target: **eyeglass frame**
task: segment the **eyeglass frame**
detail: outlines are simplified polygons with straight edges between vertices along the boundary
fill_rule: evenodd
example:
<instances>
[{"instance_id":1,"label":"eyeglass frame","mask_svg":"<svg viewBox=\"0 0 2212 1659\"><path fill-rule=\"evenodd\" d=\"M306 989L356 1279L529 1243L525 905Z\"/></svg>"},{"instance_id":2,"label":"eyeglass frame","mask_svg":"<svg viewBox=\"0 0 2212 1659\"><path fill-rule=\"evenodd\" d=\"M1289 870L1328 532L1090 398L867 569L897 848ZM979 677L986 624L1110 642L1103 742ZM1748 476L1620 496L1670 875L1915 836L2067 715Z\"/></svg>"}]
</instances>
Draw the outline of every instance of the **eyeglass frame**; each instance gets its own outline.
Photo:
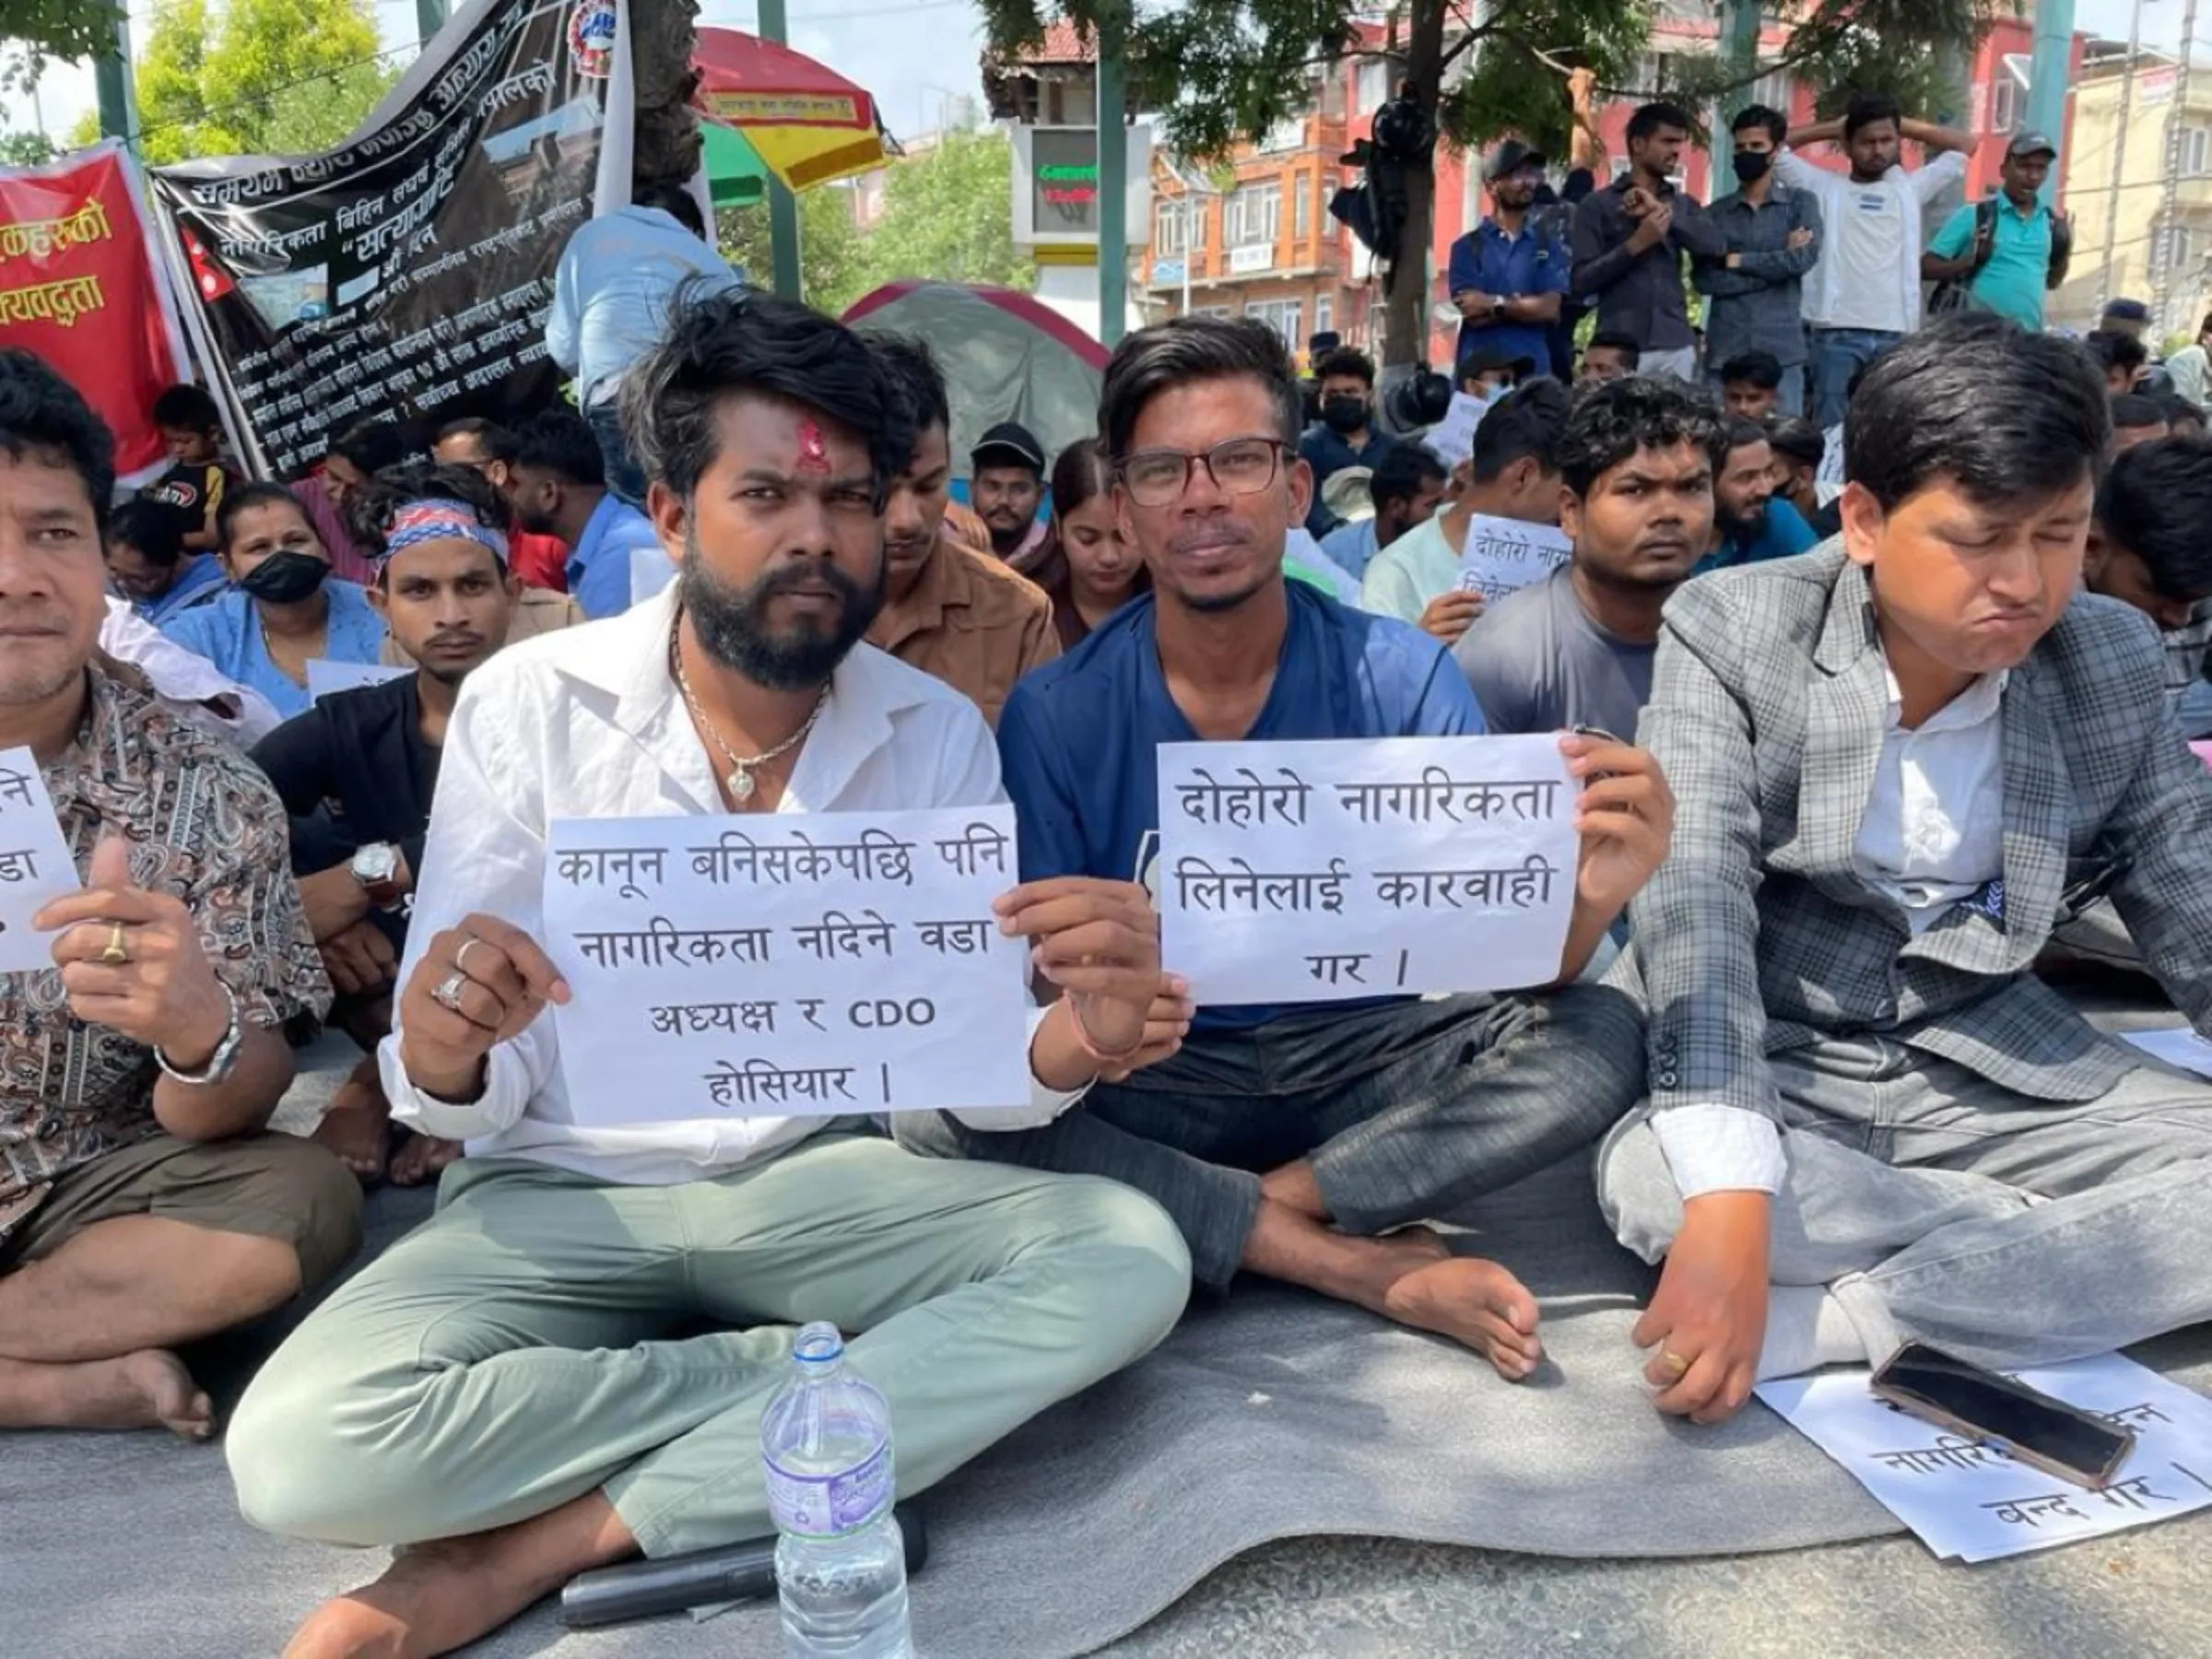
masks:
<instances>
[{"instance_id":1,"label":"eyeglass frame","mask_svg":"<svg viewBox=\"0 0 2212 1659\"><path fill-rule=\"evenodd\" d=\"M1247 434L1224 441L1201 453L1164 448L1138 451L1114 464L1113 474L1138 506L1153 509L1169 506L1181 500L1188 490L1198 465L1204 465L1210 483L1228 499L1243 499L1261 493L1278 480L1293 446L1286 440L1261 434ZM1254 443L1266 445L1272 465L1267 478L1249 489L1235 489L1223 482L1214 467L1215 457L1230 447ZM1172 492L1153 502L1140 500L1128 474L1131 465L1142 459L1172 456L1182 462L1182 479Z\"/></svg>"}]
</instances>

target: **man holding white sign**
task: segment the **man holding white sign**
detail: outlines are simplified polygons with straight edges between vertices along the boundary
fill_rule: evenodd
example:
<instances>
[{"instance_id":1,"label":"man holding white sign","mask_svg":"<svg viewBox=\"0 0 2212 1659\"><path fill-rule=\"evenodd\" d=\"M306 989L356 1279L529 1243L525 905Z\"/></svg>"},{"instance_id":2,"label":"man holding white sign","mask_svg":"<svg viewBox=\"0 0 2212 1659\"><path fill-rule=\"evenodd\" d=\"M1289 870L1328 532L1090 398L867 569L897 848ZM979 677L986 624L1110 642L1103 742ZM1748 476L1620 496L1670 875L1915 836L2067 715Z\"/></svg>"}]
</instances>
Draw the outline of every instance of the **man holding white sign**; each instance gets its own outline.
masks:
<instances>
[{"instance_id":1,"label":"man holding white sign","mask_svg":"<svg viewBox=\"0 0 2212 1659\"><path fill-rule=\"evenodd\" d=\"M657 1558L770 1533L758 1448L761 1409L787 1367L793 1326L824 1319L855 1334L849 1360L890 1399L901 1495L920 1492L1041 1409L1138 1357L1170 1330L1187 1296L1188 1253L1159 1206L1113 1182L929 1161L902 1151L859 1118L884 1098L862 1053L930 1065L897 1030L930 1028L914 974L1006 1021L1015 1094L975 1101L1048 1120L1101 1073L1179 1041L1180 1006L1147 1030L1161 982L1155 920L1131 884L1070 880L1013 888L996 759L980 712L955 691L860 642L885 594L885 500L911 447L912 415L856 335L800 306L728 291L679 303L665 340L625 378L626 422L652 477L651 513L677 580L621 617L504 651L470 677L450 718L385 1078L398 1120L470 1146L441 1182L440 1211L315 1313L254 1380L228 1441L243 1513L272 1530L350 1545L411 1545L378 1583L325 1605L295 1639L295 1654L444 1653L497 1627L577 1572L641 1551ZM1068 996L1031 1019L1020 986L1023 958ZM977 1074L1003 1074L1007 1054L970 1053Z\"/></svg>"},{"instance_id":2,"label":"man holding white sign","mask_svg":"<svg viewBox=\"0 0 2212 1659\"><path fill-rule=\"evenodd\" d=\"M1028 879L1137 877L1203 929L1209 904L1241 908L1246 952L1202 963L1190 990L1205 1006L1182 1049L1122 1081L1104 1083L1048 1128L985 1134L947 1114L901 1122L901 1138L938 1153L1112 1176L1160 1199L1183 1230L1199 1282L1221 1291L1241 1269L1302 1285L1466 1343L1515 1380L1541 1360L1535 1299L1502 1265L1451 1254L1440 1237L1410 1226L1555 1161L1593 1140L1644 1071L1641 1025L1617 993L1580 985L1529 1000L1402 995L1397 950L1413 946L1412 927L1393 927L1379 876L1407 903L1464 917L1461 987L1484 985L1485 908L1550 932L1535 983L1569 982L1666 852L1672 799L1650 757L1621 744L1572 736L1485 759L1480 711L1440 645L1401 622L1345 609L1281 577L1283 539L1306 512L1312 480L1294 454L1298 391L1277 337L1257 324L1191 318L1131 335L1108 366L1100 424L1117 470L1116 508L1156 584L1066 656L1018 685L999 731ZM1446 863L1371 871L1359 835L1382 845L1411 797L1383 794L1409 756L1413 784L1444 783L1430 851L1511 872L1483 878ZM1272 850L1248 843L1249 873L1225 852L1209 873L1185 862L1185 783L1211 829L1282 830ZM1446 812L1512 825L1514 845L1446 847ZM1288 957L1302 995L1258 1002L1250 991ZM1298 841L1332 818L1350 820L1340 851ZM1255 925L1259 908L1300 931L1293 953ZM1460 770L1430 781L1441 752ZM1450 982L1425 962L1420 985Z\"/></svg>"}]
</instances>

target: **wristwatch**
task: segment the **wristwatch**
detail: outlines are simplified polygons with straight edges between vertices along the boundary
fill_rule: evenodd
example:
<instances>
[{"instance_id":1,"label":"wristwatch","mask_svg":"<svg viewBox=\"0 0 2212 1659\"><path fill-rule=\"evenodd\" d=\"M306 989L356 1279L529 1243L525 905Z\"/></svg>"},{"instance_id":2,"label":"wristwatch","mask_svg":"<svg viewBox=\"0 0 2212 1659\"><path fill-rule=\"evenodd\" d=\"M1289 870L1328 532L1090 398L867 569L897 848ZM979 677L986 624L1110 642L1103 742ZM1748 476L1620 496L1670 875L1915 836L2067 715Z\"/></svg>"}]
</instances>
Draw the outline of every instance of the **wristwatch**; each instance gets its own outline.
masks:
<instances>
[{"instance_id":1,"label":"wristwatch","mask_svg":"<svg viewBox=\"0 0 2212 1659\"><path fill-rule=\"evenodd\" d=\"M157 1064L162 1073L177 1082L190 1086L204 1087L218 1084L226 1079L234 1066L242 1041L242 1028L237 999L228 985L218 980L218 984L223 994L228 1011L228 1021L225 1030L206 1063L195 1072L187 1072L174 1065L159 1045L153 1051Z\"/></svg>"},{"instance_id":2,"label":"wristwatch","mask_svg":"<svg viewBox=\"0 0 2212 1659\"><path fill-rule=\"evenodd\" d=\"M392 911L399 905L405 895L397 880L400 859L399 849L392 843L379 842L363 846L357 851L350 863L350 873L362 888L371 906L381 911Z\"/></svg>"}]
</instances>

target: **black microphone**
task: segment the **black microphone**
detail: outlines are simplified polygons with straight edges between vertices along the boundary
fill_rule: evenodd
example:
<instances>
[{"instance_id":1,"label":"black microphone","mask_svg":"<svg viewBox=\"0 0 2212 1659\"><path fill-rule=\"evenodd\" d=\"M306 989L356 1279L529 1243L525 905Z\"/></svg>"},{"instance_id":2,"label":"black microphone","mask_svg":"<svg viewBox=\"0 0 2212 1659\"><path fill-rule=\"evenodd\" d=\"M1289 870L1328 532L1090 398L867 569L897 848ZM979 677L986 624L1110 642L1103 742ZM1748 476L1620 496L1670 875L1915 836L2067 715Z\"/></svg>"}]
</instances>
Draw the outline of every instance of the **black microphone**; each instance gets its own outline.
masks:
<instances>
[{"instance_id":1,"label":"black microphone","mask_svg":"<svg viewBox=\"0 0 2212 1659\"><path fill-rule=\"evenodd\" d=\"M635 1561L585 1572L570 1581L560 1594L560 1618L566 1628L582 1630L656 1617L701 1606L774 1594L774 1537L661 1559ZM921 1571L928 1560L928 1539L920 1511L902 1503L893 1511L901 1534L909 1578Z\"/></svg>"}]
</instances>

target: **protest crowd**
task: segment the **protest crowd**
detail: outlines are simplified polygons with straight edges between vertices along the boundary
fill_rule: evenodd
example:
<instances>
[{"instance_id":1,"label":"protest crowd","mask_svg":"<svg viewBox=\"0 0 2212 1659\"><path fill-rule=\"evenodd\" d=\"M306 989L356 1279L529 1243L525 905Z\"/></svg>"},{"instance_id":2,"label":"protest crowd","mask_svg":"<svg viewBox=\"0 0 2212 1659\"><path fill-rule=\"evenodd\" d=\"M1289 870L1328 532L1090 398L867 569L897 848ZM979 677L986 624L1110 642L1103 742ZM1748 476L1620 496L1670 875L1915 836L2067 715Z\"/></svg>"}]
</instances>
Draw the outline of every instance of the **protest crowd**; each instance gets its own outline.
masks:
<instances>
[{"instance_id":1,"label":"protest crowd","mask_svg":"<svg viewBox=\"0 0 2212 1659\"><path fill-rule=\"evenodd\" d=\"M1512 140L1485 159L1489 212L1449 262L1461 443L1394 418L1370 357L1324 340L1306 381L1262 324L1192 316L1140 329L1112 353L1094 435L1057 454L1005 423L961 455L932 341L854 330L738 282L685 197L654 197L577 230L555 283L547 342L576 397L519 420L347 424L299 479L246 477L206 390L178 384L153 409L173 464L119 501L111 438L77 390L28 352L0 355L0 751L28 749L36 778L0 769L0 806L46 798L81 881L36 915L52 965L0 976L0 1426L220 1430L241 1512L276 1534L403 1550L375 1583L302 1615L292 1654L429 1654L463 1647L589 1568L769 1535L759 1424L799 1323L833 1321L896 1418L900 1495L922 1491L1050 1406L1141 1359L1201 1297L1260 1275L1461 1343L1508 1384L1543 1364L1543 1308L1514 1274L1422 1225L1570 1157L1592 1158L1606 1224L1660 1273L1621 1364L1668 1415L1717 1424L1764 1380L1881 1359L1909 1337L1995 1367L2095 1354L2212 1318L2212 1086L2100 1035L2043 975L2070 952L2146 977L2212 1037L2212 775L2194 754L2212 629L2212 465L2203 357L2152 366L2130 300L2082 342L2043 331L2070 234L2040 196L2054 147L2014 137L1997 197L1923 222L1972 139L1871 98L1802 131L1755 105L1721 135L1738 188L1701 205L1668 182L1694 124L1663 102L1637 112L1618 177L1579 139L1571 171ZM839 1115L601 1110L560 1045L589 991L556 960L547 906L558 823L1005 808L1016 833L992 921L1030 966L1025 1105ZM1464 737L1555 734L1575 847L1563 950L1526 984L1490 993L1222 1003L1164 958L1164 746ZM330 1288L223 1423L175 1350ZM270 1129L303 1045L335 1028L359 1054L312 1139ZM364 1266L356 1261L365 1186L438 1183L435 1216ZM1333 950L1325 900L1303 936Z\"/></svg>"}]
</instances>

